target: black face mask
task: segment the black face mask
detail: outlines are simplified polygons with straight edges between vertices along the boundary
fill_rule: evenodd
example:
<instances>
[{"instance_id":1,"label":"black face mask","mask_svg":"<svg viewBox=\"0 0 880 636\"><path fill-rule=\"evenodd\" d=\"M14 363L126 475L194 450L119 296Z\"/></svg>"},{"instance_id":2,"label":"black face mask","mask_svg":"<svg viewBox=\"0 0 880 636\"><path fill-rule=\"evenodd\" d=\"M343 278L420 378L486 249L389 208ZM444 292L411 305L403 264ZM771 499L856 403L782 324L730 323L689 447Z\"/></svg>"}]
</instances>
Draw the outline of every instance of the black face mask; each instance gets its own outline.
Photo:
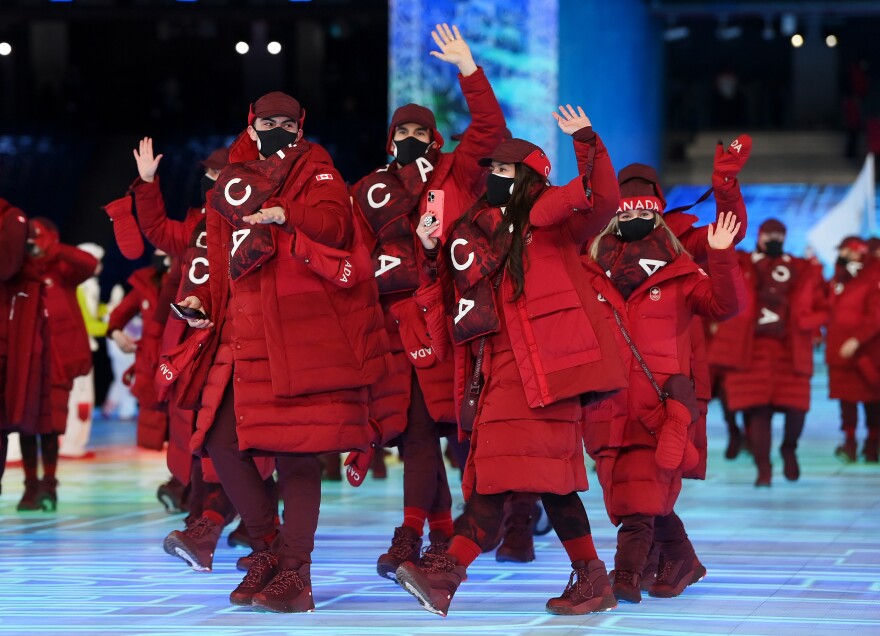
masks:
<instances>
[{"instance_id":1,"label":"black face mask","mask_svg":"<svg viewBox=\"0 0 880 636\"><path fill-rule=\"evenodd\" d=\"M396 148L395 158L398 164L404 166L413 162L419 157L425 155L430 144L413 137L407 137L407 138L393 142Z\"/></svg>"},{"instance_id":2,"label":"black face mask","mask_svg":"<svg viewBox=\"0 0 880 636\"><path fill-rule=\"evenodd\" d=\"M843 256L839 256L836 261L836 265L840 267L846 267L849 261L844 257Z\"/></svg>"},{"instance_id":3,"label":"black face mask","mask_svg":"<svg viewBox=\"0 0 880 636\"><path fill-rule=\"evenodd\" d=\"M279 127L268 130L256 131L260 143L259 152L262 156L268 158L277 152L277 151L297 142L298 132L291 132Z\"/></svg>"},{"instance_id":4,"label":"black face mask","mask_svg":"<svg viewBox=\"0 0 880 636\"><path fill-rule=\"evenodd\" d=\"M505 177L495 174L490 173L487 177L486 186L487 190L486 194L488 203L493 206L500 206L506 204L510 199L512 195L514 184L514 178L510 177Z\"/></svg>"},{"instance_id":5,"label":"black face mask","mask_svg":"<svg viewBox=\"0 0 880 636\"><path fill-rule=\"evenodd\" d=\"M765 242L764 247L764 252L767 256L774 257L779 257L783 255L783 242L778 240L770 240Z\"/></svg>"},{"instance_id":6,"label":"black face mask","mask_svg":"<svg viewBox=\"0 0 880 636\"><path fill-rule=\"evenodd\" d=\"M162 275L168 270L167 257L166 255L156 255L154 254L151 259L151 266L155 269L158 274Z\"/></svg>"},{"instance_id":7,"label":"black face mask","mask_svg":"<svg viewBox=\"0 0 880 636\"><path fill-rule=\"evenodd\" d=\"M655 222L654 218L646 219L640 217L636 217L628 221L619 222L618 224L620 235L623 241L628 243L640 240L646 237L655 227Z\"/></svg>"},{"instance_id":8,"label":"black face mask","mask_svg":"<svg viewBox=\"0 0 880 636\"><path fill-rule=\"evenodd\" d=\"M207 174L203 174L201 178L200 183L201 191L203 195L203 199L207 197L207 193L212 189L216 182L216 180L211 178Z\"/></svg>"}]
</instances>

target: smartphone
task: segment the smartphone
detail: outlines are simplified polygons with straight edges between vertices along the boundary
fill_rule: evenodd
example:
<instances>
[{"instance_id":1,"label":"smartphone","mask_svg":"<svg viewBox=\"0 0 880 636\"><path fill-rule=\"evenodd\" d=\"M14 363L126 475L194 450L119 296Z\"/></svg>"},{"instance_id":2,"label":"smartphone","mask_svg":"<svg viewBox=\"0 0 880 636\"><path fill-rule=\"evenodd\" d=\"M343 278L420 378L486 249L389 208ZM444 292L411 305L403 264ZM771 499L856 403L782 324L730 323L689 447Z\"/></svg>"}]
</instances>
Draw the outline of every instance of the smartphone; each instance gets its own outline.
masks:
<instances>
[{"instance_id":1,"label":"smartphone","mask_svg":"<svg viewBox=\"0 0 880 636\"><path fill-rule=\"evenodd\" d=\"M205 319L208 317L202 311L187 307L184 307L178 304L172 303L169 306L179 319L186 320L192 320Z\"/></svg>"},{"instance_id":2,"label":"smartphone","mask_svg":"<svg viewBox=\"0 0 880 636\"><path fill-rule=\"evenodd\" d=\"M445 194L443 190L429 190L427 196L426 212L432 215L439 224L438 228L428 236L434 238L440 238L442 234L444 214Z\"/></svg>"}]
</instances>

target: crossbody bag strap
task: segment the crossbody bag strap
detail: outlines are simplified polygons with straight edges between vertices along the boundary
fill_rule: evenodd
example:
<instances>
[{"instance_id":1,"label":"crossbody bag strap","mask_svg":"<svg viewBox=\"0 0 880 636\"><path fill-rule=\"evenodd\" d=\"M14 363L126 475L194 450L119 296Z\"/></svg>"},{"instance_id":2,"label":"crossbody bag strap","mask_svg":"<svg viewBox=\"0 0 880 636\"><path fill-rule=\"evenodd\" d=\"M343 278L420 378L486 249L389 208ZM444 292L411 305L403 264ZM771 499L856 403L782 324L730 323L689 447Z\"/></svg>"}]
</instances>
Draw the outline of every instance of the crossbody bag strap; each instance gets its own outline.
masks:
<instances>
[{"instance_id":1,"label":"crossbody bag strap","mask_svg":"<svg viewBox=\"0 0 880 636\"><path fill-rule=\"evenodd\" d=\"M475 360L474 369L470 389L470 393L479 393L480 387L480 377L484 353L485 345L488 338L488 334L481 337L478 352ZM495 277L493 284L493 290L497 290L502 277L504 264L503 263Z\"/></svg>"},{"instance_id":2,"label":"crossbody bag strap","mask_svg":"<svg viewBox=\"0 0 880 636\"><path fill-rule=\"evenodd\" d=\"M643 359L623 324L621 317L617 310L613 309L615 319L625 340L629 346L634 356L639 363L658 395L661 402L665 401L668 396L666 392L662 390L654 378Z\"/></svg>"}]
</instances>

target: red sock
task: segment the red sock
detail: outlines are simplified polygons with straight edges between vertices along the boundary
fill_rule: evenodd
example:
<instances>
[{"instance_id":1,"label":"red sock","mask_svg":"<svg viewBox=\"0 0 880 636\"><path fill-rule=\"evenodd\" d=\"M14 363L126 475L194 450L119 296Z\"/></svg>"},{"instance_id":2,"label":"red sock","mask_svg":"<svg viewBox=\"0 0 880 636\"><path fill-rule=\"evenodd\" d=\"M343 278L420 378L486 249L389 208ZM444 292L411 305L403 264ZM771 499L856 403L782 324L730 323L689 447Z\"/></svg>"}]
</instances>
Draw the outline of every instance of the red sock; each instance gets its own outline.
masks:
<instances>
[{"instance_id":1,"label":"red sock","mask_svg":"<svg viewBox=\"0 0 880 636\"><path fill-rule=\"evenodd\" d=\"M404 507L404 517L403 526L408 527L416 531L420 537L423 533L425 521L429 513L426 510L414 507Z\"/></svg>"},{"instance_id":2,"label":"red sock","mask_svg":"<svg viewBox=\"0 0 880 636\"><path fill-rule=\"evenodd\" d=\"M427 518L430 531L440 531L448 537L452 537L454 533L453 518L452 520L451 510L444 510L446 511L435 513L429 513Z\"/></svg>"},{"instance_id":3,"label":"red sock","mask_svg":"<svg viewBox=\"0 0 880 636\"><path fill-rule=\"evenodd\" d=\"M588 534L581 537L562 542L563 546L572 562L581 561L588 562L598 558L591 534Z\"/></svg>"},{"instance_id":4,"label":"red sock","mask_svg":"<svg viewBox=\"0 0 880 636\"><path fill-rule=\"evenodd\" d=\"M225 520L222 514L216 511L212 510L205 510L202 515L204 517L208 519L216 525L221 526L221 527L225 525Z\"/></svg>"},{"instance_id":5,"label":"red sock","mask_svg":"<svg viewBox=\"0 0 880 636\"><path fill-rule=\"evenodd\" d=\"M460 535L455 535L448 550L448 554L455 556L459 565L467 567L483 552L480 546L469 539Z\"/></svg>"}]
</instances>

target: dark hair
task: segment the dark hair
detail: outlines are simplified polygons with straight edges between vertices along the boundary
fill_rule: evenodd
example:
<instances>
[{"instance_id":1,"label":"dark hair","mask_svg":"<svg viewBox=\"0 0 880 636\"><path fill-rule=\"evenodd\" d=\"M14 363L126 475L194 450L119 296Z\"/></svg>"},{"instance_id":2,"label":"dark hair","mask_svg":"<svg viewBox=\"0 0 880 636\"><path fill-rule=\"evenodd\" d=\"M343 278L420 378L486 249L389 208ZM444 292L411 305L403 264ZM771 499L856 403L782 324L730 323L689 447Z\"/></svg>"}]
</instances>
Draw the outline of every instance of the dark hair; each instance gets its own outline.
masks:
<instances>
[{"instance_id":1,"label":"dark hair","mask_svg":"<svg viewBox=\"0 0 880 636\"><path fill-rule=\"evenodd\" d=\"M524 291L524 273L526 264L524 262L525 231L528 225L531 209L538 197L543 191L547 181L545 176L541 175L531 168L521 163L517 163L515 169L514 190L506 206L505 221L511 221L500 224L492 240L496 239L504 232L510 232L510 224L513 224L512 239L505 266L513 284L514 290L513 300L517 300Z\"/></svg>"}]
</instances>

